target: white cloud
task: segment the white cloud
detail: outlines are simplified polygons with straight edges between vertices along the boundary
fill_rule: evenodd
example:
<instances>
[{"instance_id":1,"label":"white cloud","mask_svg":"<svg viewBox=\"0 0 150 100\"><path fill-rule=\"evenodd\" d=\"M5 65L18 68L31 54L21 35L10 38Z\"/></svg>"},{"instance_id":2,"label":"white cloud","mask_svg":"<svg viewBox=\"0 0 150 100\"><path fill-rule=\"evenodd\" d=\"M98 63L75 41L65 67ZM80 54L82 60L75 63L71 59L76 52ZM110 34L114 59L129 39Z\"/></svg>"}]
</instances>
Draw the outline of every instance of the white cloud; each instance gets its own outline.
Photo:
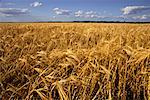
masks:
<instances>
[{"instance_id":1,"label":"white cloud","mask_svg":"<svg viewBox=\"0 0 150 100\"><path fill-rule=\"evenodd\" d=\"M82 17L83 15L83 11L81 10L77 10L79 11L75 12L74 16L75 14L75 17Z\"/></svg>"},{"instance_id":2,"label":"white cloud","mask_svg":"<svg viewBox=\"0 0 150 100\"><path fill-rule=\"evenodd\" d=\"M121 19L135 21L150 21L150 15L149 15L143 14L145 15L123 15L117 16L113 16L113 18L118 19L118 18Z\"/></svg>"},{"instance_id":3,"label":"white cloud","mask_svg":"<svg viewBox=\"0 0 150 100\"><path fill-rule=\"evenodd\" d=\"M28 9L14 8L0 8L0 16L7 16L5 17L13 16L17 16L27 14L29 13L29 10Z\"/></svg>"},{"instance_id":4,"label":"white cloud","mask_svg":"<svg viewBox=\"0 0 150 100\"><path fill-rule=\"evenodd\" d=\"M139 20L145 20L150 19L150 15L139 15L137 16L132 16L132 19Z\"/></svg>"},{"instance_id":5,"label":"white cloud","mask_svg":"<svg viewBox=\"0 0 150 100\"><path fill-rule=\"evenodd\" d=\"M61 8L54 8L53 11L56 11L60 9Z\"/></svg>"},{"instance_id":6,"label":"white cloud","mask_svg":"<svg viewBox=\"0 0 150 100\"><path fill-rule=\"evenodd\" d=\"M40 2L34 2L29 5L32 7L38 7L44 5Z\"/></svg>"},{"instance_id":7,"label":"white cloud","mask_svg":"<svg viewBox=\"0 0 150 100\"><path fill-rule=\"evenodd\" d=\"M58 8L54 8L53 10L55 14L60 15L70 15L71 13L71 11L69 10Z\"/></svg>"},{"instance_id":8,"label":"white cloud","mask_svg":"<svg viewBox=\"0 0 150 100\"><path fill-rule=\"evenodd\" d=\"M89 15L98 14L96 12L92 11L88 11L84 13L87 15Z\"/></svg>"},{"instance_id":9,"label":"white cloud","mask_svg":"<svg viewBox=\"0 0 150 100\"><path fill-rule=\"evenodd\" d=\"M85 12L81 10L79 10L74 13L75 17L89 18L107 18L107 16L102 16L97 13L98 12L92 11L85 11Z\"/></svg>"},{"instance_id":10,"label":"white cloud","mask_svg":"<svg viewBox=\"0 0 150 100\"><path fill-rule=\"evenodd\" d=\"M92 11L88 11L86 12L85 13L85 17L88 18L99 18L99 14L97 14L97 12Z\"/></svg>"},{"instance_id":11,"label":"white cloud","mask_svg":"<svg viewBox=\"0 0 150 100\"><path fill-rule=\"evenodd\" d=\"M150 12L150 6L128 6L120 10L122 11L124 15L136 14L140 13L144 11L148 11L149 10Z\"/></svg>"},{"instance_id":12,"label":"white cloud","mask_svg":"<svg viewBox=\"0 0 150 100\"><path fill-rule=\"evenodd\" d=\"M110 14L103 14L102 16L102 13L97 12L93 10L86 11L82 10L80 10L73 12L73 14L72 13L72 11L64 9L58 8L54 8L53 11L55 14L60 15L68 15L72 17L72 14L74 17L79 18L81 18L87 20L100 20L107 19L112 20L116 20L120 21L118 20L131 21L129 20L134 21L141 21L150 20L150 15L146 14L148 12L144 12L146 11L150 9L149 6L128 6L122 9L123 13L122 15L115 15L117 16ZM139 12L143 12L144 13L141 13ZM104 12L106 12L105 10Z\"/></svg>"},{"instance_id":13,"label":"white cloud","mask_svg":"<svg viewBox=\"0 0 150 100\"><path fill-rule=\"evenodd\" d=\"M120 10L124 13L119 17L117 18L120 18L127 20L140 21L150 21L150 13L149 15L150 11L150 6L128 6Z\"/></svg>"}]
</instances>

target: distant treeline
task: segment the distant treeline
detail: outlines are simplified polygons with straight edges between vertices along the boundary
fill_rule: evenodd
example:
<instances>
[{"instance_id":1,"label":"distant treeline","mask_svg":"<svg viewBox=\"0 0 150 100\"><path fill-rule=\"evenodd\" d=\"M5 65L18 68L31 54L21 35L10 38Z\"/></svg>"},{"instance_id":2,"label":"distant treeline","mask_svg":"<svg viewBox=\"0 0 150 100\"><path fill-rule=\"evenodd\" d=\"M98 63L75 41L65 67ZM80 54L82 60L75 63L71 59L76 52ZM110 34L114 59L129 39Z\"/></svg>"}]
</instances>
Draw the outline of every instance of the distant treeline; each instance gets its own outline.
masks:
<instances>
[{"instance_id":1,"label":"distant treeline","mask_svg":"<svg viewBox=\"0 0 150 100\"><path fill-rule=\"evenodd\" d=\"M146 23L150 23L150 22L133 22L119 21L48 21L46 22L45 20L45 23L138 23L136 24L140 23L144 23L142 24ZM38 23L44 23L42 21Z\"/></svg>"},{"instance_id":2,"label":"distant treeline","mask_svg":"<svg viewBox=\"0 0 150 100\"><path fill-rule=\"evenodd\" d=\"M132 23L137 24L142 23L140 24L150 23L150 22L133 22L119 21L39 21L37 22L0 22L1 23Z\"/></svg>"},{"instance_id":3,"label":"distant treeline","mask_svg":"<svg viewBox=\"0 0 150 100\"><path fill-rule=\"evenodd\" d=\"M120 21L74 21L72 22L85 23L150 23L150 22L132 22Z\"/></svg>"}]
</instances>

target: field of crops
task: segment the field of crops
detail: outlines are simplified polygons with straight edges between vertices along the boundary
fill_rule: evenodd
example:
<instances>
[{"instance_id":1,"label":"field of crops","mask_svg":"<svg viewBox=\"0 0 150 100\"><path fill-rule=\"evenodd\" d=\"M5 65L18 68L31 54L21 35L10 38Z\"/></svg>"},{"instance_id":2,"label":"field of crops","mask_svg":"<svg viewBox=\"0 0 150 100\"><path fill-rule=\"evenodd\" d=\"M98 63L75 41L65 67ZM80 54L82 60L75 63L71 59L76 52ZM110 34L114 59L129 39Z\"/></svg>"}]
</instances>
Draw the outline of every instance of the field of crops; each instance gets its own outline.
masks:
<instances>
[{"instance_id":1,"label":"field of crops","mask_svg":"<svg viewBox=\"0 0 150 100\"><path fill-rule=\"evenodd\" d=\"M99 100L146 100L150 99L150 24L111 24L77 23L1 23L0 26L0 98L3 100L20 100L24 99L29 100Z\"/></svg>"}]
</instances>

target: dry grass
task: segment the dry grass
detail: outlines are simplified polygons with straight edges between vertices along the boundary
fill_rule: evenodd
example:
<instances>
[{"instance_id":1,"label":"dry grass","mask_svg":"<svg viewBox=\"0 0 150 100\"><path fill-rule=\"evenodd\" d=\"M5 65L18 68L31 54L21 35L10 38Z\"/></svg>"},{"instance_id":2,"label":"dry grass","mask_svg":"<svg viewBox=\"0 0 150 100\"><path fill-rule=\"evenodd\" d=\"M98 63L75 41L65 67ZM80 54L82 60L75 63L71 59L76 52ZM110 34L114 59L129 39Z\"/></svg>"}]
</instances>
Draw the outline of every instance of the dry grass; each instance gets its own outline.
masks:
<instances>
[{"instance_id":1,"label":"dry grass","mask_svg":"<svg viewBox=\"0 0 150 100\"><path fill-rule=\"evenodd\" d=\"M8 24L0 24L0 95L3 100L21 99L30 100L35 100L39 99L46 100L104 100L146 100L150 99L150 53L150 24L91 24L79 23L81 24L73 23L52 23L48 24L38 23L11 24L7 23Z\"/></svg>"}]
</instances>

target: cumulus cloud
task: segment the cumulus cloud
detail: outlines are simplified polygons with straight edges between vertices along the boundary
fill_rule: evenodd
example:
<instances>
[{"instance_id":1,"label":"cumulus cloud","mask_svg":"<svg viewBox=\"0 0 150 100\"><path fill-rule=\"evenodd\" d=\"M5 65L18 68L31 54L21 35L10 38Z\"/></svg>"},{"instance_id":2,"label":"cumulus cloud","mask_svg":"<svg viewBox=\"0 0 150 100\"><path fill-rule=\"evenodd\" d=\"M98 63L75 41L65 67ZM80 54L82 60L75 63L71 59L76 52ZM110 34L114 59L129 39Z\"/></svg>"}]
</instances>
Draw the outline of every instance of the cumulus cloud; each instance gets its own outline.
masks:
<instances>
[{"instance_id":1,"label":"cumulus cloud","mask_svg":"<svg viewBox=\"0 0 150 100\"><path fill-rule=\"evenodd\" d=\"M150 21L150 13L149 15L150 11L150 6L128 6L120 10L124 13L119 17L126 20L139 21Z\"/></svg>"},{"instance_id":2,"label":"cumulus cloud","mask_svg":"<svg viewBox=\"0 0 150 100\"><path fill-rule=\"evenodd\" d=\"M101 19L104 18L108 18L108 16L104 16L98 15L100 14L95 11L91 11L93 10L87 11L79 10L74 12L73 11L73 16L77 18L97 18ZM68 15L68 16L72 15L72 11L70 10L58 8L54 8L53 11L56 15Z\"/></svg>"},{"instance_id":3,"label":"cumulus cloud","mask_svg":"<svg viewBox=\"0 0 150 100\"><path fill-rule=\"evenodd\" d=\"M40 2L34 2L29 5L32 7L38 7L44 5Z\"/></svg>"},{"instance_id":4,"label":"cumulus cloud","mask_svg":"<svg viewBox=\"0 0 150 100\"><path fill-rule=\"evenodd\" d=\"M97 13L98 12L92 11L85 11L85 12L81 10L79 10L74 13L75 17L89 18L107 18L107 16L102 16Z\"/></svg>"},{"instance_id":5,"label":"cumulus cloud","mask_svg":"<svg viewBox=\"0 0 150 100\"><path fill-rule=\"evenodd\" d=\"M126 15L136 14L146 11L150 11L150 6L128 6L120 10L124 13L122 14Z\"/></svg>"},{"instance_id":6,"label":"cumulus cloud","mask_svg":"<svg viewBox=\"0 0 150 100\"><path fill-rule=\"evenodd\" d=\"M139 15L137 16L132 16L131 18L135 20L145 20L150 19L150 15Z\"/></svg>"},{"instance_id":7,"label":"cumulus cloud","mask_svg":"<svg viewBox=\"0 0 150 100\"><path fill-rule=\"evenodd\" d=\"M82 17L83 15L83 11L82 10L78 10L80 11L75 12L75 17Z\"/></svg>"},{"instance_id":8,"label":"cumulus cloud","mask_svg":"<svg viewBox=\"0 0 150 100\"><path fill-rule=\"evenodd\" d=\"M135 21L146 21L144 20L149 21L150 21L150 15L149 15L143 14L145 15L127 15L113 16L113 18L119 19L117 18L121 19Z\"/></svg>"},{"instance_id":9,"label":"cumulus cloud","mask_svg":"<svg viewBox=\"0 0 150 100\"><path fill-rule=\"evenodd\" d=\"M97 12L92 11L88 11L86 12L85 13L85 17L88 18L99 18L99 14L98 16Z\"/></svg>"},{"instance_id":10,"label":"cumulus cloud","mask_svg":"<svg viewBox=\"0 0 150 100\"><path fill-rule=\"evenodd\" d=\"M0 16L7 16L5 17L13 16L17 16L27 14L29 13L29 10L28 9L14 8L0 8Z\"/></svg>"},{"instance_id":11,"label":"cumulus cloud","mask_svg":"<svg viewBox=\"0 0 150 100\"><path fill-rule=\"evenodd\" d=\"M97 14L97 12L93 11L89 11L85 12L86 15L90 15Z\"/></svg>"},{"instance_id":12,"label":"cumulus cloud","mask_svg":"<svg viewBox=\"0 0 150 100\"><path fill-rule=\"evenodd\" d=\"M55 14L60 15L70 15L71 13L71 11L69 10L58 8L54 8L53 10Z\"/></svg>"}]
</instances>

